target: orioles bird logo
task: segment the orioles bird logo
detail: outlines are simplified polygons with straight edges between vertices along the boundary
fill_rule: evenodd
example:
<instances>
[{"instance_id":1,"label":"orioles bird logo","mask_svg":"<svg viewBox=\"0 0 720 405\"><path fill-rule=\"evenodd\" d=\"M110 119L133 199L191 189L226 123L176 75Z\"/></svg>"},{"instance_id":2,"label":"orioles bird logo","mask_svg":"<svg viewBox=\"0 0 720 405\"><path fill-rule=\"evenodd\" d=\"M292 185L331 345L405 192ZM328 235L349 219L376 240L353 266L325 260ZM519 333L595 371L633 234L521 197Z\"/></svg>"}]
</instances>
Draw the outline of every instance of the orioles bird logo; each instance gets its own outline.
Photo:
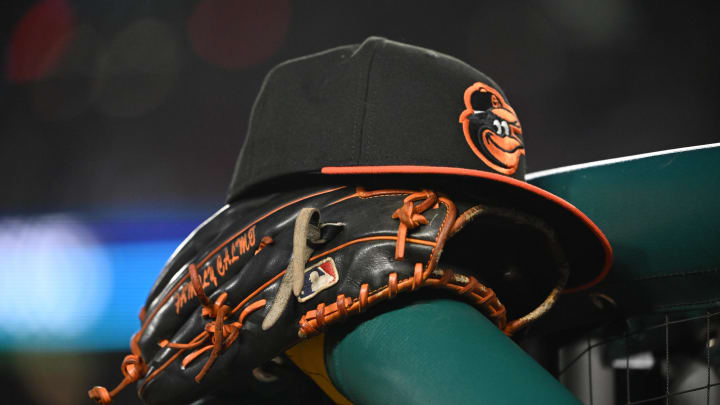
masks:
<instances>
[{"instance_id":1,"label":"orioles bird logo","mask_svg":"<svg viewBox=\"0 0 720 405\"><path fill-rule=\"evenodd\" d=\"M521 155L526 153L521 139L522 129L515 112L498 91L485 83L477 82L465 90L464 97L464 103L466 108L461 114L459 118L467 142L475 154L488 166L498 172L511 176L517 169ZM476 110L472 103L473 95L489 97L490 102L485 110Z\"/></svg>"}]
</instances>

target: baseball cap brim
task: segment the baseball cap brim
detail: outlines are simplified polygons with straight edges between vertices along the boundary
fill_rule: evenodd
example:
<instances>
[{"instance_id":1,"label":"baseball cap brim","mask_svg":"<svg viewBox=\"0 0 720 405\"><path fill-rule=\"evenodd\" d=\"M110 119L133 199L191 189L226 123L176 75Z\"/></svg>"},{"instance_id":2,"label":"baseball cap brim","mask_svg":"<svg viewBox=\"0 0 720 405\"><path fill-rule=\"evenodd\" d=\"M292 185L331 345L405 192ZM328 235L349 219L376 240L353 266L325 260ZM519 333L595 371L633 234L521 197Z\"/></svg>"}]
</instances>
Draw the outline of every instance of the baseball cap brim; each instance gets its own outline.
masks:
<instances>
[{"instance_id":1,"label":"baseball cap brim","mask_svg":"<svg viewBox=\"0 0 720 405\"><path fill-rule=\"evenodd\" d=\"M484 195L500 196L504 205L523 210L544 219L555 228L561 242L566 249L570 262L570 276L564 293L572 293L589 289L604 279L610 270L613 259L613 253L609 241L597 225L577 208L565 200L547 191L525 182L506 176L485 171L453 167L401 165L389 165L387 166L328 166L321 169L323 175L339 176L388 175L414 176L423 175L425 180L433 181L429 177L441 177L446 181L452 182L455 188L465 182L470 187L477 186Z\"/></svg>"}]
</instances>

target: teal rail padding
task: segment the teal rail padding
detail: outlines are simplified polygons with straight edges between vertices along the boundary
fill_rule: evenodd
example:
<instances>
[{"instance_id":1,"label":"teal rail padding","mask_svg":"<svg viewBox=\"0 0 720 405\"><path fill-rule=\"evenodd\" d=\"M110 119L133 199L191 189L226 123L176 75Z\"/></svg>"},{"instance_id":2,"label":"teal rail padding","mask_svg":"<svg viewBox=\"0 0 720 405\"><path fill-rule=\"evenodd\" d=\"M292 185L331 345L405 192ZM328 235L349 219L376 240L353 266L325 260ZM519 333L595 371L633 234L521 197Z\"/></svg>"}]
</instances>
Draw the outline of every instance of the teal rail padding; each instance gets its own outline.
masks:
<instances>
[{"instance_id":1,"label":"teal rail padding","mask_svg":"<svg viewBox=\"0 0 720 405\"><path fill-rule=\"evenodd\" d=\"M567 200L591 218L607 236L614 250L614 264L606 280L594 289L611 297L630 314L637 314L687 310L706 310L720 305L720 144L715 144L618 159L556 170L532 178L530 182ZM572 301L560 299L559 305Z\"/></svg>"},{"instance_id":2,"label":"teal rail padding","mask_svg":"<svg viewBox=\"0 0 720 405\"><path fill-rule=\"evenodd\" d=\"M326 362L329 375L335 385L355 404L542 404L579 404L578 400L555 379L476 309L466 303L445 299L418 302L377 316L364 322L334 343L332 335L327 337Z\"/></svg>"}]
</instances>

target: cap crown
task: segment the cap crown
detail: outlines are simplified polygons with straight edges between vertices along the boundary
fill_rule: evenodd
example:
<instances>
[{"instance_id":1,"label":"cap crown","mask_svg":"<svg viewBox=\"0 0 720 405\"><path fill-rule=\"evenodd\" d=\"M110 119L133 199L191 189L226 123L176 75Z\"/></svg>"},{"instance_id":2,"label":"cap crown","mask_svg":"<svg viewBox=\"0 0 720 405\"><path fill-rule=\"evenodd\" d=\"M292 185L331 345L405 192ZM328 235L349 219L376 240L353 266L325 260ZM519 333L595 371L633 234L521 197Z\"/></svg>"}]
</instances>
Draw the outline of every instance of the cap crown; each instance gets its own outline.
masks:
<instances>
[{"instance_id":1,"label":"cap crown","mask_svg":"<svg viewBox=\"0 0 720 405\"><path fill-rule=\"evenodd\" d=\"M230 201L257 184L282 176L302 173L313 174L328 166L376 166L405 165L455 167L493 172L524 180L525 160L521 128L514 111L498 86L484 74L455 58L426 49L371 36L362 44L341 47L286 62L275 67L267 76L253 108L248 132L236 166L228 197Z\"/></svg>"}]
</instances>

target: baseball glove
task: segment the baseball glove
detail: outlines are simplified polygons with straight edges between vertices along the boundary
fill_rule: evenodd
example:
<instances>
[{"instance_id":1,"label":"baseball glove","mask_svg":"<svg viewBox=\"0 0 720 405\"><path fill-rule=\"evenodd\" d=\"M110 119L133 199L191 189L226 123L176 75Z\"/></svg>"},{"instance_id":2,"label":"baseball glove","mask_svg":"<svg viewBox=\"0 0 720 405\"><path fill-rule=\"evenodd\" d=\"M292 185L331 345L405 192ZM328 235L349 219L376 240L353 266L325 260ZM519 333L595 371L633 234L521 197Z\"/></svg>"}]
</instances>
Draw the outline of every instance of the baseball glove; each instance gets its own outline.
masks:
<instances>
[{"instance_id":1,"label":"baseball glove","mask_svg":"<svg viewBox=\"0 0 720 405\"><path fill-rule=\"evenodd\" d=\"M511 334L549 309L567 279L567 264L551 229L538 219L513 210L482 205L466 196L455 198L427 190L422 191L386 189L369 191L352 187L335 187L253 199L227 205L199 227L177 249L158 278L141 313L142 328L131 340L132 355L127 356L121 368L125 378L114 391L95 386L89 393L90 397L106 405L124 386L137 381L139 394L148 404L189 403L212 393L230 377L250 372L304 339L377 303L427 287L446 289L476 306L506 334ZM488 285L492 283L516 300L507 308ZM516 280L531 267L536 276L531 280ZM524 249L524 255L507 254L509 241L513 250ZM530 312L509 322L508 315Z\"/></svg>"}]
</instances>

